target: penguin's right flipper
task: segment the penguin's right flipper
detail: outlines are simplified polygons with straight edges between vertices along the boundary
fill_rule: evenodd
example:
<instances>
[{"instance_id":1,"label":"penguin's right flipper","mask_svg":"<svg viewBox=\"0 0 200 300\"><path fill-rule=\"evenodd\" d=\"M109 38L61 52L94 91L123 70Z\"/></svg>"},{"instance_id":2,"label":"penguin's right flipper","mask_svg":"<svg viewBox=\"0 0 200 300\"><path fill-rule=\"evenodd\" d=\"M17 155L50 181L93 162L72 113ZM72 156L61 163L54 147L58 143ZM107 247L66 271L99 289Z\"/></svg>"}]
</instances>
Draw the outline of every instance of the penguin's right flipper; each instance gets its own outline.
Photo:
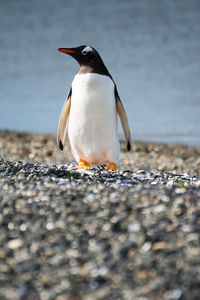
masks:
<instances>
[{"instance_id":1,"label":"penguin's right flipper","mask_svg":"<svg viewBox=\"0 0 200 300\"><path fill-rule=\"evenodd\" d=\"M129 125L127 116L124 108L118 93L116 85L115 86L115 92L116 106L117 112L119 115L124 132L126 140L127 146L127 150L130 151L131 149L131 134Z\"/></svg>"},{"instance_id":2,"label":"penguin's right flipper","mask_svg":"<svg viewBox=\"0 0 200 300\"><path fill-rule=\"evenodd\" d=\"M71 88L67 98L63 106L60 116L58 128L57 133L57 143L61 151L62 149L63 151L65 139L67 127L70 112L71 102L72 88Z\"/></svg>"}]
</instances>

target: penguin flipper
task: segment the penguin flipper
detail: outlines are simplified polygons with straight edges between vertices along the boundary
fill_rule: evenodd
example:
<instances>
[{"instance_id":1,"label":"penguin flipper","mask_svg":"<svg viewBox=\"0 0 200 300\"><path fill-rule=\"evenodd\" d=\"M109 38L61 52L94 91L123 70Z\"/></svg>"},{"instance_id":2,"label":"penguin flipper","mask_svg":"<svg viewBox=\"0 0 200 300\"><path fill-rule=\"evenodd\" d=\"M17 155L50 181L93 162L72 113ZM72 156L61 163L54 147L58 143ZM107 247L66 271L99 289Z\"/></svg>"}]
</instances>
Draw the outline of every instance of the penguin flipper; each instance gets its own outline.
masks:
<instances>
[{"instance_id":1,"label":"penguin flipper","mask_svg":"<svg viewBox=\"0 0 200 300\"><path fill-rule=\"evenodd\" d=\"M69 117L71 104L71 100L72 88L71 88L67 98L63 106L60 116L57 133L57 143L61 151L62 149L63 151L67 126Z\"/></svg>"},{"instance_id":2,"label":"penguin flipper","mask_svg":"<svg viewBox=\"0 0 200 300\"><path fill-rule=\"evenodd\" d=\"M117 112L119 115L123 129L125 135L127 146L127 150L130 151L131 149L131 134L129 125L127 115L124 108L118 93L116 86L115 87L115 92L116 106Z\"/></svg>"}]
</instances>

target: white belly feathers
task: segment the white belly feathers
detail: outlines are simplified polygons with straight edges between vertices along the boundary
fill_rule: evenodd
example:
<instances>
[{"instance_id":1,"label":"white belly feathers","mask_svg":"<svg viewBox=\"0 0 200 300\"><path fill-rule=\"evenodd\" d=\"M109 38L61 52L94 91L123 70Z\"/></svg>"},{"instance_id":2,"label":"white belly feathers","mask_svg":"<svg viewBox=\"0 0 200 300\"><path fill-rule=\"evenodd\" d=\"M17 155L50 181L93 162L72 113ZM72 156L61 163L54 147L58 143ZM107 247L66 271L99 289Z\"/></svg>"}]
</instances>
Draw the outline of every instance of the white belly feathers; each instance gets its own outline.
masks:
<instances>
[{"instance_id":1,"label":"white belly feathers","mask_svg":"<svg viewBox=\"0 0 200 300\"><path fill-rule=\"evenodd\" d=\"M77 161L80 159L85 160L90 164L102 164L109 161L118 163L119 153L119 143L117 131L117 119L116 106L114 94L114 84L111 79L107 76L94 73L89 73L85 74L77 74L73 79L72 86L71 106L68 127L68 133L71 149L74 156Z\"/></svg>"}]
</instances>

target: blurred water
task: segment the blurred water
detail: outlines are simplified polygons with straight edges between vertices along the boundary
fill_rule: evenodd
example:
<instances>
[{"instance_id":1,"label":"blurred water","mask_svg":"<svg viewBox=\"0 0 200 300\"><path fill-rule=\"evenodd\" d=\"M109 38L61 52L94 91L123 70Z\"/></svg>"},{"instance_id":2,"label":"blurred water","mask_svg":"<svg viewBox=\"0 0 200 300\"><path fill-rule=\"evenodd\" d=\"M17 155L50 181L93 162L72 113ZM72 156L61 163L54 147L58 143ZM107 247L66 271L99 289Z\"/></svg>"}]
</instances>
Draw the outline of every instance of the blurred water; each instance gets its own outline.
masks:
<instances>
[{"instance_id":1,"label":"blurred water","mask_svg":"<svg viewBox=\"0 0 200 300\"><path fill-rule=\"evenodd\" d=\"M56 132L60 111L70 86L73 77L79 66L72 58L56 51L57 47L70 47L86 44L92 45L98 50L116 82L130 122L133 138L142 140L172 142L177 142L200 145L200 0L164 0L160 1L152 0L119 1L115 0L100 1L94 0L76 0L72 1L58 0L38 1L14 0L6 1L0 0L0 128L40 132Z\"/></svg>"}]
</instances>

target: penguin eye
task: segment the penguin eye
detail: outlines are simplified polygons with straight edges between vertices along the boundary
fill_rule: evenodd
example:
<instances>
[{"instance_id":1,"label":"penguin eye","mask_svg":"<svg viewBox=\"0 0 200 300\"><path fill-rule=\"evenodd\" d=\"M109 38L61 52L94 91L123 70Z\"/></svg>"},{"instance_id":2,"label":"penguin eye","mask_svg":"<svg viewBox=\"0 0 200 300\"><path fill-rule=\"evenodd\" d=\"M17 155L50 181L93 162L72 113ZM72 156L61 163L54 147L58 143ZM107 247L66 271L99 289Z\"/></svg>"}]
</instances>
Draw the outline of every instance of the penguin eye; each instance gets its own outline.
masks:
<instances>
[{"instance_id":1,"label":"penguin eye","mask_svg":"<svg viewBox=\"0 0 200 300\"><path fill-rule=\"evenodd\" d=\"M84 55L87 55L88 53L92 53L95 51L89 46L85 46L82 51L83 56Z\"/></svg>"},{"instance_id":2,"label":"penguin eye","mask_svg":"<svg viewBox=\"0 0 200 300\"><path fill-rule=\"evenodd\" d=\"M82 52L83 55L87 55L88 52L84 50Z\"/></svg>"}]
</instances>

